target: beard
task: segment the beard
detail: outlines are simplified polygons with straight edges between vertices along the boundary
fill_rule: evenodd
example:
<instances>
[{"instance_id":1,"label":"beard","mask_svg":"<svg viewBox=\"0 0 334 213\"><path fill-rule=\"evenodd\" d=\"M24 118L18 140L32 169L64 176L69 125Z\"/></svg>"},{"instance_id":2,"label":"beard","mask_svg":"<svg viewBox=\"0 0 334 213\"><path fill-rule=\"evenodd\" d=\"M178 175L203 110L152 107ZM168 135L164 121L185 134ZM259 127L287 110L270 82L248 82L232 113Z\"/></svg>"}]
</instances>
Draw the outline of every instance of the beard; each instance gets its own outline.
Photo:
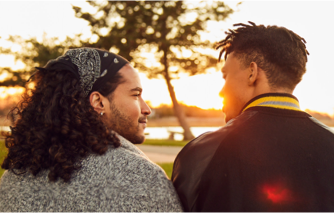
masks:
<instances>
[{"instance_id":1,"label":"beard","mask_svg":"<svg viewBox=\"0 0 334 213\"><path fill-rule=\"evenodd\" d=\"M139 120L146 119L146 117L140 118L137 123L137 125L134 124L133 120L128 116L123 113L119 110L117 108L114 104L111 104L110 107L112 113L111 118L108 118L108 127L109 129L114 131L134 144L139 144L143 143L145 139L144 135L140 134L140 124Z\"/></svg>"}]
</instances>

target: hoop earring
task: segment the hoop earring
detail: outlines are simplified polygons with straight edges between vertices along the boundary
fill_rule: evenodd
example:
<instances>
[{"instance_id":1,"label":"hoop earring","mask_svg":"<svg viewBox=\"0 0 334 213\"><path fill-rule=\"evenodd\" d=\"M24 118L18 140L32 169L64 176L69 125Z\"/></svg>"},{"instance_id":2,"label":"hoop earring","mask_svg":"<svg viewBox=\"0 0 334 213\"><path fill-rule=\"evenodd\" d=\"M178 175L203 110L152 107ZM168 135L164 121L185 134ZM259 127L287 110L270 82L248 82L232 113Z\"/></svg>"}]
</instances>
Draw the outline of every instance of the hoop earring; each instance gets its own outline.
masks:
<instances>
[{"instance_id":1,"label":"hoop earring","mask_svg":"<svg viewBox=\"0 0 334 213\"><path fill-rule=\"evenodd\" d=\"M104 113L102 112L100 114L102 117Z\"/></svg>"}]
</instances>

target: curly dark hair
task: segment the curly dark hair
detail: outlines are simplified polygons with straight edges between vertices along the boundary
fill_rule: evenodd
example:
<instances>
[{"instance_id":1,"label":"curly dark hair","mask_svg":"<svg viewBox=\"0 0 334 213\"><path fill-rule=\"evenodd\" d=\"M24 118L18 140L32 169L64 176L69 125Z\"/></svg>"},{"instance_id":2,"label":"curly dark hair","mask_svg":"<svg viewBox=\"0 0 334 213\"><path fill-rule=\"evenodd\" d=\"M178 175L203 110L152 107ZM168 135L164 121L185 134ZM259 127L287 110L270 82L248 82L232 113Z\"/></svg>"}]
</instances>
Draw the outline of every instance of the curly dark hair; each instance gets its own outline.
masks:
<instances>
[{"instance_id":1,"label":"curly dark hair","mask_svg":"<svg viewBox=\"0 0 334 213\"><path fill-rule=\"evenodd\" d=\"M264 70L268 79L269 83L272 88L287 88L293 90L297 84L301 81L303 75L306 71L306 66L308 51L306 50L305 39L301 37L292 31L283 27L271 26L257 25L249 21L250 25L239 23L232 26L241 26L234 30L229 29L226 38L217 43L216 49L222 48L219 57L219 62L224 52L225 52L225 61L229 53L231 53L240 59L242 64L246 67L252 62L256 62L259 67Z\"/></svg>"},{"instance_id":2,"label":"curly dark hair","mask_svg":"<svg viewBox=\"0 0 334 213\"><path fill-rule=\"evenodd\" d=\"M81 88L79 82L71 72L65 70L53 69L46 69L37 72L35 76L36 80L35 88L26 92L23 96L23 100L10 112L10 115L18 117L14 127L11 127L11 134L6 134L5 144L8 149L8 154L2 164L2 168L10 170L16 174L21 174L27 172L37 175L41 170L49 170L48 177L50 181L55 181L60 177L66 182L70 180L72 172L81 168L80 159L87 157L89 153L96 153L102 155L107 151L109 146L120 147L120 142L116 135L110 132L102 122L99 115L90 104L89 99L85 94ZM118 73L98 91L105 97L112 97L113 92L122 81L122 76Z\"/></svg>"}]
</instances>

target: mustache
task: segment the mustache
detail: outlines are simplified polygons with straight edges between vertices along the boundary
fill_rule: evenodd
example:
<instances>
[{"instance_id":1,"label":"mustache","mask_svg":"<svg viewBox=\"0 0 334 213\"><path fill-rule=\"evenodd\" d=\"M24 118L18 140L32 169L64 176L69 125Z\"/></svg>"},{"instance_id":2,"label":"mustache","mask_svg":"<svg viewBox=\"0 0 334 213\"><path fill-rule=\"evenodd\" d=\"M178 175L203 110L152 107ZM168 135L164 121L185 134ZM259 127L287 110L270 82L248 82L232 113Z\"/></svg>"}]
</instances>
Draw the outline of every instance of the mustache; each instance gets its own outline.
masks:
<instances>
[{"instance_id":1,"label":"mustache","mask_svg":"<svg viewBox=\"0 0 334 213\"><path fill-rule=\"evenodd\" d=\"M145 115L144 117L140 117L138 121L138 122L143 123L147 123L147 118Z\"/></svg>"}]
</instances>

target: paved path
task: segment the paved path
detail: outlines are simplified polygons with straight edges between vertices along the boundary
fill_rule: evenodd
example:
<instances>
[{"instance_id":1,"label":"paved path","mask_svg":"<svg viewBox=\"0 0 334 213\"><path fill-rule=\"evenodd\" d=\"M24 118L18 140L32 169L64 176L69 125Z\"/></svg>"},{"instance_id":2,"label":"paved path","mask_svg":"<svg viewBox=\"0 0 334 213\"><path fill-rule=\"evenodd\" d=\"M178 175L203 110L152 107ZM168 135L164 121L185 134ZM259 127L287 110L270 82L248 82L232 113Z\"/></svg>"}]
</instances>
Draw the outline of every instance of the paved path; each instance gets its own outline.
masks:
<instances>
[{"instance_id":1,"label":"paved path","mask_svg":"<svg viewBox=\"0 0 334 213\"><path fill-rule=\"evenodd\" d=\"M135 145L144 152L153 162L160 163L165 163L174 162L176 156L180 151L182 148L183 147L169 146L161 146L143 145Z\"/></svg>"}]
</instances>

